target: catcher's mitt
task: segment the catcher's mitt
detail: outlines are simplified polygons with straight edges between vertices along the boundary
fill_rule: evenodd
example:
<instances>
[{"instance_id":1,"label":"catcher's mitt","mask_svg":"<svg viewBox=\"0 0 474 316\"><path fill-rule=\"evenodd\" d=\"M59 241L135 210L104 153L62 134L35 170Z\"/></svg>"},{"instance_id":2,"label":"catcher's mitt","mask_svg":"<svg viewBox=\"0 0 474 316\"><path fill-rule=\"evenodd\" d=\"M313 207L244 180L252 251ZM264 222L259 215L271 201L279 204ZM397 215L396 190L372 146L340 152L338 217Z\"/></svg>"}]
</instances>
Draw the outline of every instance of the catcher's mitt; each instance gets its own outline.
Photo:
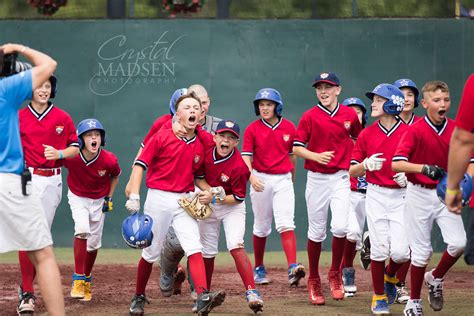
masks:
<instances>
[{"instance_id":1,"label":"catcher's mitt","mask_svg":"<svg viewBox=\"0 0 474 316\"><path fill-rule=\"evenodd\" d=\"M209 205L203 204L199 202L199 194L197 193L192 196L193 197L188 198L183 196L178 200L178 204L191 216L196 219L201 220L208 218L212 213L212 209Z\"/></svg>"}]
</instances>

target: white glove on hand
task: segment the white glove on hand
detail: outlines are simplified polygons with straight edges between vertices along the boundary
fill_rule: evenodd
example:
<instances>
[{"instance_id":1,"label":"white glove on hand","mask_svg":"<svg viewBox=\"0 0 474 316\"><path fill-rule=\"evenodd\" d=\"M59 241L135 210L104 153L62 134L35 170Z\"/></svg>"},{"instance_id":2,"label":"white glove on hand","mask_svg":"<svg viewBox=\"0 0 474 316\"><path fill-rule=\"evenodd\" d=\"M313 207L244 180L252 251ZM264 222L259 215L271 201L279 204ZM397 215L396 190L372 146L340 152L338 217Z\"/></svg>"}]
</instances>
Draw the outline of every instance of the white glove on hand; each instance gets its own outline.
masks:
<instances>
[{"instance_id":1,"label":"white glove on hand","mask_svg":"<svg viewBox=\"0 0 474 316\"><path fill-rule=\"evenodd\" d=\"M139 194L133 193L131 193L125 205L125 208L130 212L128 213L133 214L139 211L140 209L140 198Z\"/></svg>"},{"instance_id":2,"label":"white glove on hand","mask_svg":"<svg viewBox=\"0 0 474 316\"><path fill-rule=\"evenodd\" d=\"M393 179L401 188L405 188L407 185L407 178L404 172L398 172L400 173L396 173L393 177Z\"/></svg>"},{"instance_id":3,"label":"white glove on hand","mask_svg":"<svg viewBox=\"0 0 474 316\"><path fill-rule=\"evenodd\" d=\"M376 153L368 158L364 159L363 164L364 169L367 170L372 171L376 171L381 169L384 161L386 161L386 159L384 158L378 158L384 153Z\"/></svg>"},{"instance_id":4,"label":"white glove on hand","mask_svg":"<svg viewBox=\"0 0 474 316\"><path fill-rule=\"evenodd\" d=\"M212 195L221 201L225 200L226 194L224 188L221 186L217 186L219 187L211 187L210 191Z\"/></svg>"}]
</instances>

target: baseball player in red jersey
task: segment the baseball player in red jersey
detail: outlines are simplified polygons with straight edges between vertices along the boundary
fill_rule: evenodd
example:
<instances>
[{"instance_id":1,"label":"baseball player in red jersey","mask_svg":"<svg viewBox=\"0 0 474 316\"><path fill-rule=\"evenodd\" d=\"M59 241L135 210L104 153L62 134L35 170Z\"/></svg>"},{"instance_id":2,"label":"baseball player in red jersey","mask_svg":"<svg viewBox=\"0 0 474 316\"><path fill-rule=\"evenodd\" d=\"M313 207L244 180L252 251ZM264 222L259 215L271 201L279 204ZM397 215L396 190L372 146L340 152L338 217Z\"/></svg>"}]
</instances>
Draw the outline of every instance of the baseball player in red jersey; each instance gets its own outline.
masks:
<instances>
[{"instance_id":1,"label":"baseball player in red jersey","mask_svg":"<svg viewBox=\"0 0 474 316\"><path fill-rule=\"evenodd\" d=\"M61 168L64 164L64 159L76 156L79 150L76 132L74 124L68 113L57 107L49 100L55 97L57 88L57 80L55 76L51 76L49 80L33 91L32 101L25 108L19 111L20 133L26 165L32 174L32 190L39 195L47 220L50 230L52 225L55 213L62 197L62 187ZM22 279L20 290L19 310L27 312L34 309L34 303L21 306L25 301L22 296L34 293L33 283L36 273L33 265L24 251L19 251L19 260Z\"/></svg>"},{"instance_id":2,"label":"baseball player in red jersey","mask_svg":"<svg viewBox=\"0 0 474 316\"><path fill-rule=\"evenodd\" d=\"M246 298L250 308L256 313L263 310L263 301L259 292L255 286L251 264L244 247L245 221L246 212L244 200L246 195L246 188L250 173L246 165L236 147L239 142L240 128L236 122L229 120L221 120L217 126L216 134L214 136L215 146L207 149L205 153L203 175L197 177L196 184L201 190L200 196L204 204L213 203L213 212L210 217L199 222L200 237L203 248L203 254L206 271L207 286L210 290L215 257L218 253L218 245L221 222L223 225L226 238L227 247L235 262L236 267L242 279L246 293ZM225 192L225 197L221 200L212 199L211 190L216 187L222 187Z\"/></svg>"},{"instance_id":3,"label":"baseball player in red jersey","mask_svg":"<svg viewBox=\"0 0 474 316\"><path fill-rule=\"evenodd\" d=\"M225 291L209 292L207 289L205 268L202 253L202 246L199 239L199 230L197 222L180 207L177 201L184 194L194 191L194 175L202 167L204 154L203 147L196 136L195 129L202 111L199 99L192 93L181 96L176 103L177 108L176 117L180 124L186 128L188 134L183 138L178 138L172 129L160 130L145 146L140 156L135 162L130 179L130 192L125 206L130 213L138 212L140 208L140 198L139 193L144 171L149 169L146 176L146 184L148 188L147 198L144 205L144 213L152 217L154 221L153 228L154 239L151 245L142 251L142 257L138 265L136 289L129 311L133 315L142 315L144 311L144 306L146 302L145 289L151 273L153 263L158 259L165 238L170 226L172 226L189 261L190 272L195 283L198 295L197 302L197 311L199 315L207 315L213 307L220 305L224 301Z\"/></svg>"},{"instance_id":4,"label":"baseball player in red jersey","mask_svg":"<svg viewBox=\"0 0 474 316\"><path fill-rule=\"evenodd\" d=\"M283 103L280 93L276 90L271 88L265 88L258 91L254 100L254 112L260 118L249 125L245 131L242 152L242 157L251 172L250 180L251 184L250 193L254 215L253 236L253 241L255 262L254 277L256 284L269 284L267 273L263 262L266 240L271 232L272 219L275 218L276 229L280 235L287 261L289 285L298 285L300 279L305 276L304 266L298 263L296 259L296 244L294 216L295 206L295 197L293 184L296 172L295 168L296 158L292 151L295 127L292 122L282 117Z\"/></svg>"},{"instance_id":5,"label":"baseball player in red jersey","mask_svg":"<svg viewBox=\"0 0 474 316\"><path fill-rule=\"evenodd\" d=\"M317 75L313 84L319 103L304 113L299 123L293 144L293 152L299 157L305 159L305 167L308 171L305 196L307 205L309 226L308 233L308 253L310 274L308 281L310 300L313 304L322 305L325 301L322 291L318 268L322 242L326 237L327 214L330 205L332 214L331 231L333 235L332 248L332 262L328 277L332 298L338 300L345 298L340 269L346 237L348 214L350 207L350 183L348 171L350 160L350 143L357 137L361 130L360 122L354 110L338 104L337 98L341 91L340 82L336 74L323 72Z\"/></svg>"},{"instance_id":6,"label":"baseball player in red jersey","mask_svg":"<svg viewBox=\"0 0 474 316\"><path fill-rule=\"evenodd\" d=\"M448 211L446 207L439 199L436 192L437 180L442 177L447 166L447 160L450 140L456 123L446 116L451 103L448 85L440 81L431 81L424 85L422 91L422 104L426 111L426 116L410 128L400 142L393 159L392 167L394 171L407 173L409 182L407 186L405 220L406 230L411 251L411 284L410 299L407 303L404 310L404 315L423 315L422 306L420 297L423 280L428 286L429 290L428 300L433 310L438 311L443 308L443 279L449 268L453 266L463 252L466 242L466 236L461 217ZM440 228L444 241L448 246L436 268L425 273L426 267L432 254L431 237L432 226L435 221Z\"/></svg>"},{"instance_id":7,"label":"baseball player in red jersey","mask_svg":"<svg viewBox=\"0 0 474 316\"><path fill-rule=\"evenodd\" d=\"M91 286L92 277L91 273L98 251L101 246L102 235L106 213L113 210L112 197L119 180L121 170L116 157L113 153L99 147L106 144L105 129L97 119L87 119L80 122L77 129L77 134L80 146L80 152L78 156L65 161L65 166L68 170L67 182L69 190L68 197L73 219L75 224L74 253L75 269L72 278L72 288L70 293L71 297L86 301L90 301L92 297Z\"/></svg>"},{"instance_id":8,"label":"baseball player in red jersey","mask_svg":"<svg viewBox=\"0 0 474 316\"><path fill-rule=\"evenodd\" d=\"M398 88L390 84L378 84L373 91L365 94L372 100L371 110L371 116L380 119L372 125L363 130L358 139L352 152L350 172L351 176L360 176L365 173L368 184L366 196L366 212L371 244L371 270L374 293L372 300L371 309L373 314L389 314L389 305L395 302L397 290L395 286L397 282L395 275L401 264L409 259L409 249L404 226L403 215L405 203L406 181L406 176L402 173L395 174L391 169L391 161L398 144L401 138L409 127L396 117L403 110L404 102L404 95ZM385 267L385 260L389 258L389 265Z\"/></svg>"},{"instance_id":9,"label":"baseball player in red jersey","mask_svg":"<svg viewBox=\"0 0 474 316\"><path fill-rule=\"evenodd\" d=\"M345 297L353 297L357 291L357 287L355 283L355 270L353 265L353 261L357 250L361 249L361 245L362 233L364 229L366 215L365 206L365 199L367 186L367 182L364 175L350 178L350 190L351 188L350 200L351 204L348 216L348 228L344 250L344 254L341 266ZM368 117L366 106L361 99L354 97L345 99L341 104L353 108L357 115L363 129L366 125ZM348 143L353 149L354 143Z\"/></svg>"}]
</instances>

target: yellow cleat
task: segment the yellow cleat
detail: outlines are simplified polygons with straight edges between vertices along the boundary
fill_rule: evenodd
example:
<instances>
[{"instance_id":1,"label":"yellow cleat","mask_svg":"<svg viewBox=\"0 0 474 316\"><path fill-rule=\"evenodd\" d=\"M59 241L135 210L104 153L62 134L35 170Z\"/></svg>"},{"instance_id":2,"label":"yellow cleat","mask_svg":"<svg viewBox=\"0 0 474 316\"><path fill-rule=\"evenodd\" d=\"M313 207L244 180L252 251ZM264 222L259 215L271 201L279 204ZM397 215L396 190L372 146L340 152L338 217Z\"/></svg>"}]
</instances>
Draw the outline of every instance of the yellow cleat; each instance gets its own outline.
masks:
<instances>
[{"instance_id":1,"label":"yellow cleat","mask_svg":"<svg viewBox=\"0 0 474 316\"><path fill-rule=\"evenodd\" d=\"M73 279L72 288L70 294L71 298L83 299L85 295L85 276L83 275L79 275L74 273L73 275Z\"/></svg>"},{"instance_id":2,"label":"yellow cleat","mask_svg":"<svg viewBox=\"0 0 474 316\"><path fill-rule=\"evenodd\" d=\"M84 298L80 300L85 301L91 301L92 296L91 289L91 284L92 276L90 275L89 277L85 277L84 290Z\"/></svg>"}]
</instances>

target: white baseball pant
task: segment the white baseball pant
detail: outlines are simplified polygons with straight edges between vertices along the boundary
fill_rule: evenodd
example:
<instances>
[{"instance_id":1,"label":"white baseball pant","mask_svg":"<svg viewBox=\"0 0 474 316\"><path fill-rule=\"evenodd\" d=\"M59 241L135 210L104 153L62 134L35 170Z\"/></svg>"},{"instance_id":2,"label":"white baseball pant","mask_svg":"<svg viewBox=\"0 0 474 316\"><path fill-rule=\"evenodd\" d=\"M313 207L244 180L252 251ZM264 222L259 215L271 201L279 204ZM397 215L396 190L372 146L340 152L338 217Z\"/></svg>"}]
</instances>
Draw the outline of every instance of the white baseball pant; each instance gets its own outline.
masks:
<instances>
[{"instance_id":1,"label":"white baseball pant","mask_svg":"<svg viewBox=\"0 0 474 316\"><path fill-rule=\"evenodd\" d=\"M32 188L33 192L37 192L41 201L46 217L50 229L51 229L55 214L58 207L62 198L62 178L60 174L48 177L32 174Z\"/></svg>"},{"instance_id":2,"label":"white baseball pant","mask_svg":"<svg viewBox=\"0 0 474 316\"><path fill-rule=\"evenodd\" d=\"M356 250L360 250L362 247L362 242L361 242L366 216L366 209L365 205L366 201L366 194L359 192L355 191L351 191L350 199L351 201L351 206L349 211L347 239L352 242L356 242Z\"/></svg>"}]
</instances>

